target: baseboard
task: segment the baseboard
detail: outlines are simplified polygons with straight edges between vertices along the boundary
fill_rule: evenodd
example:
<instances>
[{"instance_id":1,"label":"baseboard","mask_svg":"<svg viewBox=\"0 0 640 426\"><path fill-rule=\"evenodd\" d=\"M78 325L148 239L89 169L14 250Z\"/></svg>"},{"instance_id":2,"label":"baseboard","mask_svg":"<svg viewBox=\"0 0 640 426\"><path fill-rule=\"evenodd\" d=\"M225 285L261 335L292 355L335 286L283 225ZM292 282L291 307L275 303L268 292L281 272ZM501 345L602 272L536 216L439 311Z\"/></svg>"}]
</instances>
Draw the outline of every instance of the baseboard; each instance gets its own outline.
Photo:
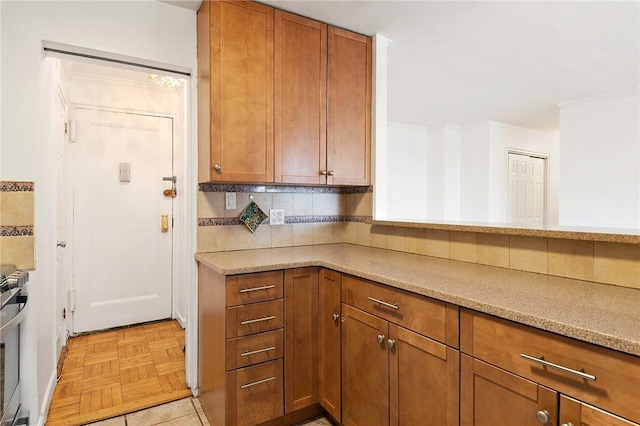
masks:
<instances>
[{"instance_id":1,"label":"baseboard","mask_svg":"<svg viewBox=\"0 0 640 426\"><path fill-rule=\"evenodd\" d=\"M56 371L53 371L50 378L43 400L43 402L39 416L37 424L39 426L45 426L47 416L57 382L56 377Z\"/></svg>"},{"instance_id":2,"label":"baseboard","mask_svg":"<svg viewBox=\"0 0 640 426\"><path fill-rule=\"evenodd\" d=\"M183 329L186 329L187 323L187 321L185 317L178 311L176 311L175 314L175 318Z\"/></svg>"}]
</instances>

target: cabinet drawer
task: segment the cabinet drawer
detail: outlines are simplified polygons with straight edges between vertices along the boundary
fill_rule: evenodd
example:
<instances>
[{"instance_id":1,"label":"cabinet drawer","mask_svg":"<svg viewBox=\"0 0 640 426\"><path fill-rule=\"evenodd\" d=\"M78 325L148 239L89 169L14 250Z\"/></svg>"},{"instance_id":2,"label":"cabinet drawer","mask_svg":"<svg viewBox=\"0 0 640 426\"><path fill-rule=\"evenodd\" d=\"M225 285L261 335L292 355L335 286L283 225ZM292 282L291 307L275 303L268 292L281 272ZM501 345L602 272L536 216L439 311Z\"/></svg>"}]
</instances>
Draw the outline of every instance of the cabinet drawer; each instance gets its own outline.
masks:
<instances>
[{"instance_id":1,"label":"cabinet drawer","mask_svg":"<svg viewBox=\"0 0 640 426\"><path fill-rule=\"evenodd\" d=\"M227 308L226 327L226 331L228 339L240 336L248 335L282 328L284 323L283 312L283 299L264 302Z\"/></svg>"},{"instance_id":2,"label":"cabinet drawer","mask_svg":"<svg viewBox=\"0 0 640 426\"><path fill-rule=\"evenodd\" d=\"M637 422L640 420L640 357L634 356L494 317L467 310L461 310L461 350L475 357L531 380L557 390L562 393ZM544 357L545 364L535 359Z\"/></svg>"},{"instance_id":3,"label":"cabinet drawer","mask_svg":"<svg viewBox=\"0 0 640 426\"><path fill-rule=\"evenodd\" d=\"M396 324L453 347L458 347L458 307L420 295L414 294L398 289L349 276L343 275L342 300L346 303Z\"/></svg>"},{"instance_id":4,"label":"cabinet drawer","mask_svg":"<svg viewBox=\"0 0 640 426\"><path fill-rule=\"evenodd\" d=\"M243 368L226 373L227 399L227 405L226 426L252 426L283 416L284 412L283 389L283 360L279 359L249 367Z\"/></svg>"},{"instance_id":5,"label":"cabinet drawer","mask_svg":"<svg viewBox=\"0 0 640 426\"><path fill-rule=\"evenodd\" d=\"M266 272L232 276L227 278L226 283L226 307L253 303L283 298L283 271L271 271Z\"/></svg>"},{"instance_id":6,"label":"cabinet drawer","mask_svg":"<svg viewBox=\"0 0 640 426\"><path fill-rule=\"evenodd\" d=\"M282 329L278 330L241 337L228 340L226 344L226 367L227 371L283 357L283 344L284 334Z\"/></svg>"}]
</instances>

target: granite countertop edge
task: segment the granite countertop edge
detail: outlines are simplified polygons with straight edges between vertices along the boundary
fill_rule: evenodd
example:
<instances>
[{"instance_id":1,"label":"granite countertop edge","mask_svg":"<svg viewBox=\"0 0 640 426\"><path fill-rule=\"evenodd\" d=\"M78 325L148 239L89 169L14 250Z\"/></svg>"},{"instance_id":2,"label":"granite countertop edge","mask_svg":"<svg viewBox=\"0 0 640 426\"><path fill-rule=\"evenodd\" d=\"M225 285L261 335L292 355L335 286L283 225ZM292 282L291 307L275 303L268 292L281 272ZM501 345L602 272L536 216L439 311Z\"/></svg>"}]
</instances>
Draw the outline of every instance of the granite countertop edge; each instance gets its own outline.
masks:
<instances>
[{"instance_id":1,"label":"granite countertop edge","mask_svg":"<svg viewBox=\"0 0 640 426\"><path fill-rule=\"evenodd\" d=\"M586 342L634 355L640 356L640 325L637 334L630 337L616 334L616 330L595 330L584 325L590 312L582 312L583 319L580 314L563 318L544 313L544 307L535 305L533 309L510 306L478 291L464 287L465 283L461 283L463 291L451 291L439 289L437 285L432 286L422 283L412 283L392 271L385 273L349 266L346 261L329 260L322 252L296 258L292 253L291 259L284 260L278 259L267 261L238 260L258 253L262 254L281 249L253 249L228 252L196 253L195 259L223 276L283 269L317 266L330 269L380 283L484 313L488 314ZM445 265L454 275L458 269L471 268L483 268L480 272L498 270L500 274L510 275L510 270L494 267L449 260L348 244L335 244L320 246L303 246L307 250L321 247L329 251L334 247L350 246L351 250L360 251L364 254L371 253L391 252L396 259L410 258L415 261L416 257L427 258ZM550 277L561 285L575 284L582 287L592 285L595 292L592 296L597 299L600 291L637 294L640 303L640 290L611 286L602 284L519 271L512 271L525 280L544 281L544 277ZM612 301L610 305L611 313L615 312L617 305L616 301ZM457 279L449 275L442 280L452 282ZM546 297L556 297L552 291ZM566 301L558 300L560 305Z\"/></svg>"}]
</instances>

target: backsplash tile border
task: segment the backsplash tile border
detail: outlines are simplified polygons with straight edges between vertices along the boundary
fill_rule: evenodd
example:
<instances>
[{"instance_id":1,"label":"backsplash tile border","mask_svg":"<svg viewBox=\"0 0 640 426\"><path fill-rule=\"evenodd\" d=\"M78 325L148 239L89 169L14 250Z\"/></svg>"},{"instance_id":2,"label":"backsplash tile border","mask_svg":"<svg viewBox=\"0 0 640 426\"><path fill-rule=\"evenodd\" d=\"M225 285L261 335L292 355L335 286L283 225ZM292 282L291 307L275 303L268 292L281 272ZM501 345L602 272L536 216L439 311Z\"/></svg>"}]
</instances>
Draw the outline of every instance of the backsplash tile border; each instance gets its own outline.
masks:
<instances>
[{"instance_id":1,"label":"backsplash tile border","mask_svg":"<svg viewBox=\"0 0 640 426\"><path fill-rule=\"evenodd\" d=\"M34 188L35 186L34 182L30 181L0 181L0 192L34 192Z\"/></svg>"},{"instance_id":2,"label":"backsplash tile border","mask_svg":"<svg viewBox=\"0 0 640 426\"><path fill-rule=\"evenodd\" d=\"M276 185L244 184L212 183L199 183L199 192L236 192L259 193L287 193L310 194L356 194L373 192L373 187L353 187L331 186L298 186Z\"/></svg>"},{"instance_id":3,"label":"backsplash tile border","mask_svg":"<svg viewBox=\"0 0 640 426\"><path fill-rule=\"evenodd\" d=\"M4 237L27 236L33 236L34 225L14 226L10 226L2 225L0 228L0 236Z\"/></svg>"},{"instance_id":4,"label":"backsplash tile border","mask_svg":"<svg viewBox=\"0 0 640 426\"><path fill-rule=\"evenodd\" d=\"M326 223L349 222L364 223L367 221L372 219L371 216L359 216L337 215L310 215L306 216L285 216L285 224L303 224ZM198 227L215 226L230 226L243 224L238 218L198 218ZM262 222L267 223L268 221Z\"/></svg>"}]
</instances>

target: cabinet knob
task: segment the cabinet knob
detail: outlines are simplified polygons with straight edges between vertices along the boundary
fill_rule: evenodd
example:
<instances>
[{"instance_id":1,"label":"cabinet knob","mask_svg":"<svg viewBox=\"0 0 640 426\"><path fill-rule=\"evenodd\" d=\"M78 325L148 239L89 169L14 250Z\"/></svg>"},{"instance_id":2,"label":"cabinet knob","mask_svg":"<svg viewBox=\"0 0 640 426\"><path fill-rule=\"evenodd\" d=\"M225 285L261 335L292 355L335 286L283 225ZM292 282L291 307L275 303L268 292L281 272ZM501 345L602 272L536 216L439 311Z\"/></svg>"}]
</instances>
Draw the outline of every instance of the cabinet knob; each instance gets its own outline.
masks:
<instances>
[{"instance_id":1,"label":"cabinet knob","mask_svg":"<svg viewBox=\"0 0 640 426\"><path fill-rule=\"evenodd\" d=\"M328 176L334 176L334 171L328 171Z\"/></svg>"},{"instance_id":2,"label":"cabinet knob","mask_svg":"<svg viewBox=\"0 0 640 426\"><path fill-rule=\"evenodd\" d=\"M381 334L380 333L377 337L377 339L379 343L383 343L385 339L385 335Z\"/></svg>"},{"instance_id":3,"label":"cabinet knob","mask_svg":"<svg viewBox=\"0 0 640 426\"><path fill-rule=\"evenodd\" d=\"M334 323L336 320L337 322L339 318L339 314L332 314L332 316Z\"/></svg>"},{"instance_id":4,"label":"cabinet knob","mask_svg":"<svg viewBox=\"0 0 640 426\"><path fill-rule=\"evenodd\" d=\"M396 341L395 339L389 339L387 340L387 344L389 348L390 349L391 349L395 347L397 342Z\"/></svg>"},{"instance_id":5,"label":"cabinet knob","mask_svg":"<svg viewBox=\"0 0 640 426\"><path fill-rule=\"evenodd\" d=\"M566 422L568 423L564 423L560 426L573 426L575 425L571 422Z\"/></svg>"},{"instance_id":6,"label":"cabinet knob","mask_svg":"<svg viewBox=\"0 0 640 426\"><path fill-rule=\"evenodd\" d=\"M549 424L551 417L550 413L546 410L540 410L536 412L536 418L538 422L544 425Z\"/></svg>"},{"instance_id":7,"label":"cabinet knob","mask_svg":"<svg viewBox=\"0 0 640 426\"><path fill-rule=\"evenodd\" d=\"M320 170L320 175L325 176L327 175L327 171L325 170Z\"/></svg>"},{"instance_id":8,"label":"cabinet knob","mask_svg":"<svg viewBox=\"0 0 640 426\"><path fill-rule=\"evenodd\" d=\"M221 171L221 166L219 164L215 164L214 166L214 170L218 173L222 172Z\"/></svg>"}]
</instances>

